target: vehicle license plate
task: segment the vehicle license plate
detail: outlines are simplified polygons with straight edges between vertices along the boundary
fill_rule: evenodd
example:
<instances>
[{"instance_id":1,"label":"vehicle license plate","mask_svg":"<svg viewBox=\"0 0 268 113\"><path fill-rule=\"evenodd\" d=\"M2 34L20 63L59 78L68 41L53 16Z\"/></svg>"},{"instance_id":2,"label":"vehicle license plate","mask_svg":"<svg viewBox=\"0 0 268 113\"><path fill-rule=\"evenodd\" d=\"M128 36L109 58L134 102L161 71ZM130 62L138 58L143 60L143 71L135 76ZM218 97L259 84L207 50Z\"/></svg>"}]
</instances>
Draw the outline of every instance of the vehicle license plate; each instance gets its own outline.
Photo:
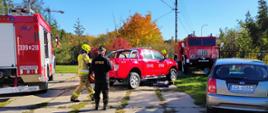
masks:
<instances>
[{"instance_id":1,"label":"vehicle license plate","mask_svg":"<svg viewBox=\"0 0 268 113\"><path fill-rule=\"evenodd\" d=\"M198 62L209 62L209 60L198 60Z\"/></svg>"},{"instance_id":2,"label":"vehicle license plate","mask_svg":"<svg viewBox=\"0 0 268 113\"><path fill-rule=\"evenodd\" d=\"M231 90L232 92L241 93L250 93L254 92L255 86L253 85L231 85L230 91Z\"/></svg>"}]
</instances>

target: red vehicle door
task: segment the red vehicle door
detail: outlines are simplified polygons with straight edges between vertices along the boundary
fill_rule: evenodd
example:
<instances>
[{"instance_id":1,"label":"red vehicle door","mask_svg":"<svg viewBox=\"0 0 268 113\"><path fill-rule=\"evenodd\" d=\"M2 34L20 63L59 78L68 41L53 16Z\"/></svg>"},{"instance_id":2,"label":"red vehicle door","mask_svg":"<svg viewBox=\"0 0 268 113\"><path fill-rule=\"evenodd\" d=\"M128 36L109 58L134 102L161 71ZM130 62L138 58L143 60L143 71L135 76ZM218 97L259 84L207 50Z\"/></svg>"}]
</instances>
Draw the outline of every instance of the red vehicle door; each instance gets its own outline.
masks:
<instances>
[{"instance_id":1,"label":"red vehicle door","mask_svg":"<svg viewBox=\"0 0 268 113\"><path fill-rule=\"evenodd\" d=\"M151 76L155 75L156 64L155 59L153 59L152 51L150 50L143 50L142 53L143 60L142 60L141 64L143 72L142 76L143 75L147 76Z\"/></svg>"},{"instance_id":2,"label":"red vehicle door","mask_svg":"<svg viewBox=\"0 0 268 113\"><path fill-rule=\"evenodd\" d=\"M157 51L153 51L153 55L155 60L155 64L156 66L155 71L156 75L160 76L158 75L164 75L165 71L164 73L165 69L166 65L165 66L165 61L164 57L161 53Z\"/></svg>"}]
</instances>

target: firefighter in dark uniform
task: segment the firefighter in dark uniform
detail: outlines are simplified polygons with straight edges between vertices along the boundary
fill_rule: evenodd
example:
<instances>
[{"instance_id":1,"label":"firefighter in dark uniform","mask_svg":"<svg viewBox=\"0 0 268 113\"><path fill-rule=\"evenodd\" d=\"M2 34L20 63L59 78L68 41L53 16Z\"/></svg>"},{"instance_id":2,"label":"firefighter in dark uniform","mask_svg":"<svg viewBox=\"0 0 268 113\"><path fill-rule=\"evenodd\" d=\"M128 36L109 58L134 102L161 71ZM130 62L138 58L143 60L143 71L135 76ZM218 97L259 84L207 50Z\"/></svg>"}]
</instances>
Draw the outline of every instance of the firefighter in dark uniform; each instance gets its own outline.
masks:
<instances>
[{"instance_id":1,"label":"firefighter in dark uniform","mask_svg":"<svg viewBox=\"0 0 268 113\"><path fill-rule=\"evenodd\" d=\"M103 46L100 46L98 49L98 55L97 57L93 59L92 64L91 71L93 71L95 75L95 96L94 94L95 100L95 110L98 110L100 98L100 93L102 93L103 97L103 110L105 110L107 109L108 101L109 83L109 78L107 74L111 69L112 68L111 65L110 61L105 57L104 57L106 50Z\"/></svg>"}]
</instances>

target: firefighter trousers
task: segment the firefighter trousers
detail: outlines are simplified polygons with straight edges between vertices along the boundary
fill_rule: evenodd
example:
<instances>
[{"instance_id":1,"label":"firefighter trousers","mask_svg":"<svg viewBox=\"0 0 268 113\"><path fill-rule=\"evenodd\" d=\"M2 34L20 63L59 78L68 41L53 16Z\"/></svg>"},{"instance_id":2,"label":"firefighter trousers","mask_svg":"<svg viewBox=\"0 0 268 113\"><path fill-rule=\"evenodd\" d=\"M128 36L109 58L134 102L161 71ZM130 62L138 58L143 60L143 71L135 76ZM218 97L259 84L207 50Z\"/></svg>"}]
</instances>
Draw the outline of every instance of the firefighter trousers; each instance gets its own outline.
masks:
<instances>
[{"instance_id":1,"label":"firefighter trousers","mask_svg":"<svg viewBox=\"0 0 268 113\"><path fill-rule=\"evenodd\" d=\"M94 91L89 81L88 80L88 75L83 75L81 76L80 74L79 79L80 77L80 82L79 84L75 89L72 94L71 99L77 99L79 96L83 88L85 87L88 92L90 100L91 99L95 98L94 97Z\"/></svg>"},{"instance_id":2,"label":"firefighter trousers","mask_svg":"<svg viewBox=\"0 0 268 113\"><path fill-rule=\"evenodd\" d=\"M108 85L106 88L105 85L101 85L100 87L100 84L95 84L95 95L94 93L95 100L95 104L97 108L99 105L100 97L100 93L102 93L103 97L103 103L104 107L107 107L108 103L109 95L108 97L109 93L109 90Z\"/></svg>"}]
</instances>

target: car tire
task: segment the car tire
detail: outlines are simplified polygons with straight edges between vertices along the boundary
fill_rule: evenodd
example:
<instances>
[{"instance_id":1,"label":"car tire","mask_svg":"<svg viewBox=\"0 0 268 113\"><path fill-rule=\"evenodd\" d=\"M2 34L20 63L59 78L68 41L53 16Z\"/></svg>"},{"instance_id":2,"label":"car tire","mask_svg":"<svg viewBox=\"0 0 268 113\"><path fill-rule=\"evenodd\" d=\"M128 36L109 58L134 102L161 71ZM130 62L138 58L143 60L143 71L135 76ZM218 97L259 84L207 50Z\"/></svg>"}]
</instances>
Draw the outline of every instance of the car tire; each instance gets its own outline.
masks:
<instances>
[{"instance_id":1,"label":"car tire","mask_svg":"<svg viewBox=\"0 0 268 113\"><path fill-rule=\"evenodd\" d=\"M141 80L139 74L136 72L131 72L129 75L128 82L128 86L130 89L134 89L139 87Z\"/></svg>"},{"instance_id":2,"label":"car tire","mask_svg":"<svg viewBox=\"0 0 268 113\"><path fill-rule=\"evenodd\" d=\"M177 77L178 74L175 68L171 68L167 77L167 78L169 82L169 84L174 84L174 81L177 79L178 75Z\"/></svg>"}]
</instances>

